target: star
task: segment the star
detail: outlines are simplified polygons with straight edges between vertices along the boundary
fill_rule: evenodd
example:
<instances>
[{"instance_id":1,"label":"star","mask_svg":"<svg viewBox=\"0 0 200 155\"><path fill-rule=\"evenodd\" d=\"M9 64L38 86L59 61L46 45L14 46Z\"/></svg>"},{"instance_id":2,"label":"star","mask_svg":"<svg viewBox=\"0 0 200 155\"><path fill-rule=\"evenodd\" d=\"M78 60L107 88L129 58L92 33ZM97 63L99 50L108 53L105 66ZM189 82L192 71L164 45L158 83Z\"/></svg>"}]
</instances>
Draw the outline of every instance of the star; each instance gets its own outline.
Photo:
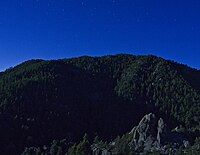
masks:
<instances>
[{"instance_id":1,"label":"star","mask_svg":"<svg viewBox=\"0 0 200 155\"><path fill-rule=\"evenodd\" d=\"M141 21L138 17L136 21L138 23Z\"/></svg>"},{"instance_id":2,"label":"star","mask_svg":"<svg viewBox=\"0 0 200 155\"><path fill-rule=\"evenodd\" d=\"M193 25L191 28L191 29L193 32L195 28L194 27Z\"/></svg>"},{"instance_id":3,"label":"star","mask_svg":"<svg viewBox=\"0 0 200 155\"><path fill-rule=\"evenodd\" d=\"M112 3L115 4L116 2L116 0L112 0Z\"/></svg>"},{"instance_id":4,"label":"star","mask_svg":"<svg viewBox=\"0 0 200 155\"><path fill-rule=\"evenodd\" d=\"M49 13L47 10L45 13L48 17Z\"/></svg>"},{"instance_id":5,"label":"star","mask_svg":"<svg viewBox=\"0 0 200 155\"><path fill-rule=\"evenodd\" d=\"M81 2L82 7L85 7L86 5L84 1Z\"/></svg>"},{"instance_id":6,"label":"star","mask_svg":"<svg viewBox=\"0 0 200 155\"><path fill-rule=\"evenodd\" d=\"M19 5L21 7L23 7L22 1Z\"/></svg>"}]
</instances>

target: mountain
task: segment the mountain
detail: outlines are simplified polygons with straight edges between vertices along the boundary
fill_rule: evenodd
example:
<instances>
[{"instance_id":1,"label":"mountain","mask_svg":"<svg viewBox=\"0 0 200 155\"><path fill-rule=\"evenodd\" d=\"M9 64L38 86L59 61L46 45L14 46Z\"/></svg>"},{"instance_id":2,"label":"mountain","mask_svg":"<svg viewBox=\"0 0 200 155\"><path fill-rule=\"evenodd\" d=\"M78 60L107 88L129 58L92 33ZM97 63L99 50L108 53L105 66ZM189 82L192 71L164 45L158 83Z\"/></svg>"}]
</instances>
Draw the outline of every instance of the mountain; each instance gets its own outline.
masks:
<instances>
[{"instance_id":1,"label":"mountain","mask_svg":"<svg viewBox=\"0 0 200 155\"><path fill-rule=\"evenodd\" d=\"M61 139L66 138L69 143L79 142L82 136L87 133L90 140L97 135L104 140L110 140L131 130L133 126L137 125L140 119L145 115L152 112L158 116L163 118L170 129L180 126L187 132L192 132L195 137L199 136L200 122L200 71L178 63L170 61L154 56L139 56L120 54L120 55L97 57L89 57L87 56L76 58L46 61L42 60L31 60L23 63L0 74L0 150L2 154L19 154L27 147L48 145L55 139Z\"/></svg>"}]
</instances>

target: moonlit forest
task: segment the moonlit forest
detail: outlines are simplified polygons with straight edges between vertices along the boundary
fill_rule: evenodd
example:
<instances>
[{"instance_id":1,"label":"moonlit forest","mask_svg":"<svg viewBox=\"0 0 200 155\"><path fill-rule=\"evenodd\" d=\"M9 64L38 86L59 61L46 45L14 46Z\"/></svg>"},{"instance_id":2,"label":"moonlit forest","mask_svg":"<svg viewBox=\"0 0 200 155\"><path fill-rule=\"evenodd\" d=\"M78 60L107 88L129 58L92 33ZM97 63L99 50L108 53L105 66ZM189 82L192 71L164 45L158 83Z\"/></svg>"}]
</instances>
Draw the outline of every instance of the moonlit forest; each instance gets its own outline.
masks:
<instances>
[{"instance_id":1,"label":"moonlit forest","mask_svg":"<svg viewBox=\"0 0 200 155\"><path fill-rule=\"evenodd\" d=\"M7 155L200 155L200 150L200 19L200 0L194 0L81 0L0 0L0 7L0 134L0 155Z\"/></svg>"}]
</instances>

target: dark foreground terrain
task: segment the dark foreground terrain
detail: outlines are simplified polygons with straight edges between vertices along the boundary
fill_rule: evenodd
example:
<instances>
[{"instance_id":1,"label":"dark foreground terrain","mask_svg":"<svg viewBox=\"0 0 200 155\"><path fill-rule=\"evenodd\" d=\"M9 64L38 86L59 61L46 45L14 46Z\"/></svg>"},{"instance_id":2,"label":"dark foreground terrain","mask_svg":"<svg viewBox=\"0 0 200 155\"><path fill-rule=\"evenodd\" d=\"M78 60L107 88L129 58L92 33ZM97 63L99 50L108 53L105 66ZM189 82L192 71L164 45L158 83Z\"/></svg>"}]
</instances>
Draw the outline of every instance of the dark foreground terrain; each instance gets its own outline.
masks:
<instances>
[{"instance_id":1,"label":"dark foreground terrain","mask_svg":"<svg viewBox=\"0 0 200 155\"><path fill-rule=\"evenodd\" d=\"M9 69L4 72L0 73L0 150L1 154L23 154L27 155L32 154L47 154L58 155L62 154L77 155L81 154L85 155L92 154L98 155L105 154L138 154L142 152L146 154L170 154L199 154L200 120L200 71L191 68L184 65L153 56L141 56L125 55L121 55L98 57L84 57L51 61L35 60L31 60Z\"/></svg>"}]
</instances>

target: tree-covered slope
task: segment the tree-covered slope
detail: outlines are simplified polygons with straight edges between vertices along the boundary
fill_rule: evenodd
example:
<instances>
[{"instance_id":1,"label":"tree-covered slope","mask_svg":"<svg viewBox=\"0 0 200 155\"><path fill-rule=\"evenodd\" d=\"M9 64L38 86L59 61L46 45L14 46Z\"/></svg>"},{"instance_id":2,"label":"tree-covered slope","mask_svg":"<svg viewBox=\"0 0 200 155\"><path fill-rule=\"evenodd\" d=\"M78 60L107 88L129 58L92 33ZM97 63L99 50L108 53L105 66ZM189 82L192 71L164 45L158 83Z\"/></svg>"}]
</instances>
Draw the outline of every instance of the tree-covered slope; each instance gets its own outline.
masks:
<instances>
[{"instance_id":1,"label":"tree-covered slope","mask_svg":"<svg viewBox=\"0 0 200 155\"><path fill-rule=\"evenodd\" d=\"M77 141L84 133L88 133L92 137L97 134L105 139L109 139L113 138L117 135L129 131L146 113L153 112L166 118L172 128L178 124L183 126L188 129L198 129L200 126L200 83L200 71L192 69L186 66L182 65L153 56L141 56L125 55L121 55L98 57L84 57L51 61L35 60L28 61L6 71L0 74L0 151L6 153L10 151L21 152L24 147L33 146L40 146L48 143L55 139L67 138L70 141Z\"/></svg>"},{"instance_id":2,"label":"tree-covered slope","mask_svg":"<svg viewBox=\"0 0 200 155\"><path fill-rule=\"evenodd\" d=\"M119 96L127 99L131 101L136 104L142 101L141 105L146 103L148 109L152 107L155 111L154 106L158 107L161 112L168 115L179 122L181 122L189 128L199 126L199 109L200 99L199 95L200 83L199 76L200 78L200 71L190 68L187 66L176 63L169 61L153 56L140 56L136 57L129 55L119 55L112 57L104 57L100 58L95 61L91 58L89 58L84 61L84 58L79 60L75 59L74 63L81 68L94 72L98 72L109 75L113 76L113 80L117 81L114 89L115 93ZM82 60L86 63L81 63Z\"/></svg>"}]
</instances>

